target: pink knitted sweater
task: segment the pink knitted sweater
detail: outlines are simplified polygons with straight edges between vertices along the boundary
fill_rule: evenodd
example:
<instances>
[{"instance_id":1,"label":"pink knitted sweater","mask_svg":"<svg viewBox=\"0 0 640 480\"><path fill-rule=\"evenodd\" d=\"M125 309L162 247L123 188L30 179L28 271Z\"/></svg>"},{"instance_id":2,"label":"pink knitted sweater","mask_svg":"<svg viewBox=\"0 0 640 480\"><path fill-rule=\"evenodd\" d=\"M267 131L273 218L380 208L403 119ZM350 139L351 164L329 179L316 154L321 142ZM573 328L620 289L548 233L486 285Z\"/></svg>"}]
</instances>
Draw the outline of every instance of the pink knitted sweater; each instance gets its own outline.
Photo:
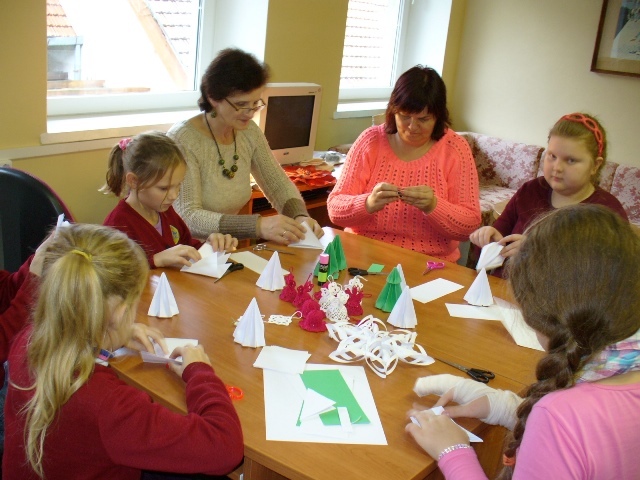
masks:
<instances>
[{"instance_id":1,"label":"pink knitted sweater","mask_svg":"<svg viewBox=\"0 0 640 480\"><path fill-rule=\"evenodd\" d=\"M384 125L370 127L362 133L351 148L339 179L328 199L328 213L332 222L343 227L348 231L393 244L452 262L458 261L460 254L458 247L460 240L467 240L469 236L480 224L479 191L477 173L470 147L463 138L450 129L421 158L408 162L403 161L394 154L384 131ZM381 182L388 182L401 188L429 184L438 200L436 208L428 214L399 200L372 214L367 213L365 206L366 199L376 185Z\"/></svg>"}]
</instances>

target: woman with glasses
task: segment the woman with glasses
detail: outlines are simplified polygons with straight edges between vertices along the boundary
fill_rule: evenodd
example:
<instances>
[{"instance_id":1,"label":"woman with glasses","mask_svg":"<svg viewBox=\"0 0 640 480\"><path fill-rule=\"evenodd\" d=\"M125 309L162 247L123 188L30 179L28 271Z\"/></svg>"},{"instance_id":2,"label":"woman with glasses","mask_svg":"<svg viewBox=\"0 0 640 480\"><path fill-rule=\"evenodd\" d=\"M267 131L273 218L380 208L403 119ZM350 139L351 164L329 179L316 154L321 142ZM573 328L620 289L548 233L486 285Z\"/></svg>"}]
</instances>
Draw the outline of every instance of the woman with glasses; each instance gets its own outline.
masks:
<instances>
[{"instance_id":1,"label":"woman with glasses","mask_svg":"<svg viewBox=\"0 0 640 480\"><path fill-rule=\"evenodd\" d=\"M289 179L272 154L266 138L252 119L254 114L265 106L261 96L269 76L268 66L259 62L254 56L238 49L227 49L220 52L206 70L201 83L201 96L198 102L201 113L190 119L176 123L167 133L180 145L187 160L188 169L175 207L196 238L205 238L212 232L226 233L238 238L261 238L285 245L304 238L304 228L300 222L306 221L318 237L324 234L317 222L310 218L298 189ZM237 214L251 197L251 174L279 215L266 217Z\"/></svg>"}]
</instances>

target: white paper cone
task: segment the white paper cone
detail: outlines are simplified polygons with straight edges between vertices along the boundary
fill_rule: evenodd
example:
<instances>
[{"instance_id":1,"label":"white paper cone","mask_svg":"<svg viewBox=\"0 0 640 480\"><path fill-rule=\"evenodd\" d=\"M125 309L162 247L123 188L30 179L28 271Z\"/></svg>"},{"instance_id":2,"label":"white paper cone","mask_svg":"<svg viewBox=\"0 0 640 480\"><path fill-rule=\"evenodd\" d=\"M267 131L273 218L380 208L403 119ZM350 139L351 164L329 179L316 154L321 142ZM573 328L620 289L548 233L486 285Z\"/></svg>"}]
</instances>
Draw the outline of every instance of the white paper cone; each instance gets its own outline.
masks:
<instances>
[{"instance_id":1,"label":"white paper cone","mask_svg":"<svg viewBox=\"0 0 640 480\"><path fill-rule=\"evenodd\" d=\"M154 316L162 318L169 318L179 313L177 304L173 293L165 273L163 272L161 275L159 282L151 302L148 313L149 316Z\"/></svg>"},{"instance_id":2,"label":"white paper cone","mask_svg":"<svg viewBox=\"0 0 640 480\"><path fill-rule=\"evenodd\" d=\"M389 315L387 322L399 328L414 328L417 324L417 318L409 287L405 285L402 290L402 292L395 305Z\"/></svg>"},{"instance_id":3,"label":"white paper cone","mask_svg":"<svg viewBox=\"0 0 640 480\"><path fill-rule=\"evenodd\" d=\"M471 305L480 306L488 306L494 303L492 294L489 283L487 274L485 269L481 269L479 273L469 289L463 298Z\"/></svg>"},{"instance_id":4,"label":"white paper cone","mask_svg":"<svg viewBox=\"0 0 640 480\"><path fill-rule=\"evenodd\" d=\"M274 291L283 289L285 285L284 275L283 274L278 252L274 252L262 273L255 284L264 290Z\"/></svg>"},{"instance_id":5,"label":"white paper cone","mask_svg":"<svg viewBox=\"0 0 640 480\"><path fill-rule=\"evenodd\" d=\"M256 299L254 296L248 307L244 314L240 319L233 334L235 342L248 347L253 347L253 348L265 346L264 325L257 303Z\"/></svg>"},{"instance_id":6,"label":"white paper cone","mask_svg":"<svg viewBox=\"0 0 640 480\"><path fill-rule=\"evenodd\" d=\"M483 269L490 270L502 266L505 260L500 253L504 247L497 242L493 242L486 245L482 248L481 253L476 266L476 270L479 272Z\"/></svg>"}]
</instances>

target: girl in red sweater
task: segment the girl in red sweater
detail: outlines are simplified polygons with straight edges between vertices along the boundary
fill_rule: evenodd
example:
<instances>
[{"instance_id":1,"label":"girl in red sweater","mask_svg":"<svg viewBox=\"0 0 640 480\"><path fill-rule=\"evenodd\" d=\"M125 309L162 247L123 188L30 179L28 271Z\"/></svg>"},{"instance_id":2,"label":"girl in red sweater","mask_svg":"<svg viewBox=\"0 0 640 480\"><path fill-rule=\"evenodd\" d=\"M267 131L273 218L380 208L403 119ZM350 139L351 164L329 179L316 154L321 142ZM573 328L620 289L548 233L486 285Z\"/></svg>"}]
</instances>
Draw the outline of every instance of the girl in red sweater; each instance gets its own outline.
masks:
<instances>
[{"instance_id":1,"label":"girl in red sweater","mask_svg":"<svg viewBox=\"0 0 640 480\"><path fill-rule=\"evenodd\" d=\"M240 423L225 386L213 371L208 357L201 346L176 349L171 355L184 357L182 365L171 367L186 383L187 416L174 413L151 400L148 395L121 382L105 360L111 352L136 340L148 345L148 335L163 343L160 333L134 322L140 296L147 282L148 270L142 250L123 233L101 226L76 224L60 230L45 254L40 293L31 324L14 339L9 356L10 384L5 407L6 431L2 473L5 479L105 479L140 480L141 470L151 470L220 475L230 472L242 461L243 441Z\"/></svg>"},{"instance_id":2,"label":"girl in red sweater","mask_svg":"<svg viewBox=\"0 0 640 480\"><path fill-rule=\"evenodd\" d=\"M151 268L172 266L179 267L191 265L190 260L196 261L201 258L197 250L204 243L192 237L188 227L173 208L172 204L177 198L186 173L187 164L181 151L174 141L161 132L147 132L130 139L122 140L111 150L105 184L100 191L120 196L125 190L128 195L122 199L104 221L104 225L119 229L141 245L145 252ZM238 243L237 239L221 233L211 233L207 239L215 251L234 250Z\"/></svg>"}]
</instances>

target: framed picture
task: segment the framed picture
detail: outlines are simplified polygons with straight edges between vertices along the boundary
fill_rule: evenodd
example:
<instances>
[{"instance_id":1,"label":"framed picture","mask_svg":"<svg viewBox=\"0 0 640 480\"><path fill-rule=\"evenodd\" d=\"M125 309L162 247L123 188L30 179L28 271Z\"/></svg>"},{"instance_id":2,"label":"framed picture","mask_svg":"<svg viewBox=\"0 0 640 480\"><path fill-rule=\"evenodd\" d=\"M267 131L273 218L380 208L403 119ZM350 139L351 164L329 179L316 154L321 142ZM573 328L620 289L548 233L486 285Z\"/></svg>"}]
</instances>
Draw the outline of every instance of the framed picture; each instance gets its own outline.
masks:
<instances>
[{"instance_id":1,"label":"framed picture","mask_svg":"<svg viewBox=\"0 0 640 480\"><path fill-rule=\"evenodd\" d=\"M640 0L604 0L597 35L591 67L591 71L605 73L640 77Z\"/></svg>"}]
</instances>

